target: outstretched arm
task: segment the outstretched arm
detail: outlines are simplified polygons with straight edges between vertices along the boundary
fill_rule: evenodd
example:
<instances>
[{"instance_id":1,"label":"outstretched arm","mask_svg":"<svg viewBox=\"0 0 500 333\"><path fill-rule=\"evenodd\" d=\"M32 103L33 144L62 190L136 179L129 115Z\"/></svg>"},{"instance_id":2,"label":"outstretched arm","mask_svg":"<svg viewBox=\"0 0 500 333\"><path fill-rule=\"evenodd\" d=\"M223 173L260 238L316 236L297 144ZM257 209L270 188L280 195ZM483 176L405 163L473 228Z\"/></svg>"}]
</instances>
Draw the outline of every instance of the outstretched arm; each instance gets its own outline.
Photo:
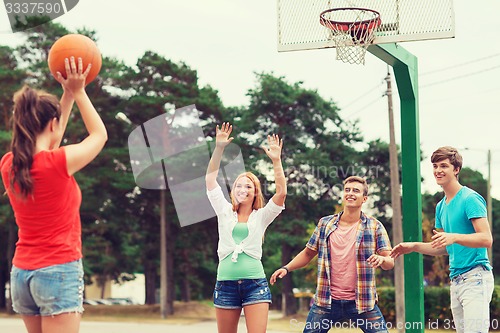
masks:
<instances>
[{"instance_id":1,"label":"outstretched arm","mask_svg":"<svg viewBox=\"0 0 500 333\"><path fill-rule=\"evenodd\" d=\"M443 255L447 255L446 247L438 248L432 247L432 243L414 242L404 242L395 246L391 251L390 256L394 259L402 255L414 252L423 253L421 254L434 256Z\"/></svg>"},{"instance_id":2,"label":"outstretched arm","mask_svg":"<svg viewBox=\"0 0 500 333\"><path fill-rule=\"evenodd\" d=\"M283 145L283 140L277 135L273 134L272 136L268 136L268 148L262 147L270 159L272 160L275 178L276 192L272 199L275 204L279 206L283 206L286 196L287 192L287 188L286 181L281 161L281 153Z\"/></svg>"},{"instance_id":3,"label":"outstretched arm","mask_svg":"<svg viewBox=\"0 0 500 333\"><path fill-rule=\"evenodd\" d=\"M270 279L271 286L276 282L277 278L282 278L287 275L287 273L300 268L304 267L309 264L310 261L316 256L318 252L312 250L307 247L305 247L302 251L285 266L283 266L287 268L281 268L275 271L272 275Z\"/></svg>"},{"instance_id":4,"label":"outstretched arm","mask_svg":"<svg viewBox=\"0 0 500 333\"><path fill-rule=\"evenodd\" d=\"M206 174L206 184L207 190L211 190L217 187L217 181L216 181L219 170L223 152L225 148L233 139L229 137L232 131L232 126L228 123L222 123L220 130L218 124L216 127L216 145L211 158L209 162Z\"/></svg>"}]
</instances>

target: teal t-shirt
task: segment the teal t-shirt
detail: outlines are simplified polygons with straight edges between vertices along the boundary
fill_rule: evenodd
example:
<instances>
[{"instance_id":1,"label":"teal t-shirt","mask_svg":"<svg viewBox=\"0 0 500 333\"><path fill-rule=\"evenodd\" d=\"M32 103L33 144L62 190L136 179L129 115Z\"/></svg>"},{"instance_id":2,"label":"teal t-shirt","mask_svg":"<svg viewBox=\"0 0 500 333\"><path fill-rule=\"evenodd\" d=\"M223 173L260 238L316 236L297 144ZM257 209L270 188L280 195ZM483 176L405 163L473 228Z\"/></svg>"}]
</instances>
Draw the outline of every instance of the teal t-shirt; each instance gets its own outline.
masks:
<instances>
[{"instance_id":1,"label":"teal t-shirt","mask_svg":"<svg viewBox=\"0 0 500 333\"><path fill-rule=\"evenodd\" d=\"M475 233L471 219L487 217L486 203L483 197L473 190L464 185L455 196L446 204L446 197L441 200L436 207L436 228L441 228L447 233L470 234ZM450 278L466 272L478 265L482 265L489 270L492 269L488 257L486 248L473 248L467 247L457 244L453 244L446 247L449 256L450 272Z\"/></svg>"},{"instance_id":2,"label":"teal t-shirt","mask_svg":"<svg viewBox=\"0 0 500 333\"><path fill-rule=\"evenodd\" d=\"M264 270L261 261L251 257L243 252L238 255L237 262L233 262L230 255L225 258L221 261L219 263L217 274L217 280L221 281L228 280L253 279L265 278ZM248 227L247 223L238 222L234 228L232 234L235 243L238 244L248 236Z\"/></svg>"}]
</instances>

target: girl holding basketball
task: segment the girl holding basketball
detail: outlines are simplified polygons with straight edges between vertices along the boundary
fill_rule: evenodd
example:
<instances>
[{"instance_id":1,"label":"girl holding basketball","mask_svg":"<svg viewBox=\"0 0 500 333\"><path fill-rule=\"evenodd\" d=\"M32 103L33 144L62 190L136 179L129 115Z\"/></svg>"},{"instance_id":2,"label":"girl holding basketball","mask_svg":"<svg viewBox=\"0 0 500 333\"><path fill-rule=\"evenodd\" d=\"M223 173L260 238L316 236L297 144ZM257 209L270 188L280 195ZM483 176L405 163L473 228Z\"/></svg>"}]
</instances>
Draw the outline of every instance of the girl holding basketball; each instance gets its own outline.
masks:
<instances>
[{"instance_id":1,"label":"girl holding basketball","mask_svg":"<svg viewBox=\"0 0 500 333\"><path fill-rule=\"evenodd\" d=\"M29 333L78 333L83 305L83 279L80 214L81 193L73 175L93 160L99 153L107 140L107 132L104 124L85 91L85 81L90 69L90 65L84 70L81 57L77 61L73 58L65 60L66 79L58 72L55 79L62 85L63 93L60 101L53 95L25 86L14 95L13 126L11 149L0 161L1 176L14 213L19 230L11 275L11 293L14 310L21 315ZM76 144L60 146L74 102L76 102L88 133L84 140Z\"/></svg>"},{"instance_id":2,"label":"girl holding basketball","mask_svg":"<svg viewBox=\"0 0 500 333\"><path fill-rule=\"evenodd\" d=\"M218 221L219 241L218 250L219 262L214 294L214 302L219 333L236 333L242 307L245 314L247 329L249 333L262 333L266 332L269 307L271 300L271 295L261 261L263 236L267 226L283 211L286 194L286 182L281 161L282 140L276 135L268 136L268 147L263 149L273 164L276 188L276 193L265 206L259 179L251 172L242 173L235 180L230 194L231 202L226 200L221 189L216 180L224 148L234 139L229 137L232 131L232 126L228 123L223 123L220 129L216 126L216 146L208 166L206 177L207 195L217 215Z\"/></svg>"}]
</instances>

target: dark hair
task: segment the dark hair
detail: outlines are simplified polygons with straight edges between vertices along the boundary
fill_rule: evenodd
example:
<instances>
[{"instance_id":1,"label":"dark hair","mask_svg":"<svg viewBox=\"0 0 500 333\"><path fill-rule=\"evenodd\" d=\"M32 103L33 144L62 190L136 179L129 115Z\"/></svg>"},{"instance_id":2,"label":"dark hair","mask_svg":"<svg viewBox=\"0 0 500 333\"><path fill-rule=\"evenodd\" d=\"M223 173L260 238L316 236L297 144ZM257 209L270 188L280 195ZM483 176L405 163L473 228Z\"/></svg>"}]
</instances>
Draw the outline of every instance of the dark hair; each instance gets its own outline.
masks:
<instances>
[{"instance_id":1,"label":"dark hair","mask_svg":"<svg viewBox=\"0 0 500 333\"><path fill-rule=\"evenodd\" d=\"M458 169L460 171L462 167L463 162L463 158L462 157L456 148L449 146L443 146L434 151L431 157L431 163L436 163L444 160L449 159L451 165L453 165L454 169Z\"/></svg>"},{"instance_id":2,"label":"dark hair","mask_svg":"<svg viewBox=\"0 0 500 333\"><path fill-rule=\"evenodd\" d=\"M50 121L55 118L59 120L61 113L59 101L56 97L43 91L25 86L14 94L13 100L14 104L12 119L12 125L13 131L11 145L11 149L13 156L12 166L10 174L10 186L14 192L14 184L17 184L20 193L23 198L33 193L33 182L31 176L31 168L36 145L36 138L45 128Z\"/></svg>"},{"instance_id":3,"label":"dark hair","mask_svg":"<svg viewBox=\"0 0 500 333\"><path fill-rule=\"evenodd\" d=\"M363 195L366 196L368 195L368 185L365 179L361 177L357 176L351 176L347 178L346 178L343 183L345 187L346 184L355 182L359 183L363 185Z\"/></svg>"}]
</instances>

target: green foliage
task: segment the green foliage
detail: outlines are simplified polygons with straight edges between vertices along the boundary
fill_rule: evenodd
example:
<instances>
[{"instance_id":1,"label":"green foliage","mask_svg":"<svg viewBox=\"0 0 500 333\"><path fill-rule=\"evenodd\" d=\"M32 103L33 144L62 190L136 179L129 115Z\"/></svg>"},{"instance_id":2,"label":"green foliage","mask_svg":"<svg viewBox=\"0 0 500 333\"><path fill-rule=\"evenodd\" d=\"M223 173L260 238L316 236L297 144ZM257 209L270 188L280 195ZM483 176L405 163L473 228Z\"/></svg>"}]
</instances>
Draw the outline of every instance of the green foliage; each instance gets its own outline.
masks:
<instances>
[{"instance_id":1,"label":"green foliage","mask_svg":"<svg viewBox=\"0 0 500 333\"><path fill-rule=\"evenodd\" d=\"M483 198L487 198L487 181L481 173L475 170L473 170L467 167L463 167L459 174L459 180L462 185L466 186L471 188L480 194Z\"/></svg>"}]
</instances>

